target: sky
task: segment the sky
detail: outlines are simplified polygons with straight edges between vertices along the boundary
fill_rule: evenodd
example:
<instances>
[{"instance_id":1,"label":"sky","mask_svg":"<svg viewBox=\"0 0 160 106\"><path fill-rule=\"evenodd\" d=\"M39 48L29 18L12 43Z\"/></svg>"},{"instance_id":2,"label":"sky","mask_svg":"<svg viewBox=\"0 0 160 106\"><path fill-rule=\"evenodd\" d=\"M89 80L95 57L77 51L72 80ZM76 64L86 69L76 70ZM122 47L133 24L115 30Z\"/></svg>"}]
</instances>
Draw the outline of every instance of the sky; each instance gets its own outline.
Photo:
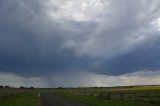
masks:
<instances>
[{"instance_id":1,"label":"sky","mask_svg":"<svg viewBox=\"0 0 160 106\"><path fill-rule=\"evenodd\" d=\"M160 4L160 0L77 0L4 0L0 0L0 85L8 85L16 87L20 86L49 87L91 87L98 86L96 87L138 85L149 85L160 84Z\"/></svg>"}]
</instances>

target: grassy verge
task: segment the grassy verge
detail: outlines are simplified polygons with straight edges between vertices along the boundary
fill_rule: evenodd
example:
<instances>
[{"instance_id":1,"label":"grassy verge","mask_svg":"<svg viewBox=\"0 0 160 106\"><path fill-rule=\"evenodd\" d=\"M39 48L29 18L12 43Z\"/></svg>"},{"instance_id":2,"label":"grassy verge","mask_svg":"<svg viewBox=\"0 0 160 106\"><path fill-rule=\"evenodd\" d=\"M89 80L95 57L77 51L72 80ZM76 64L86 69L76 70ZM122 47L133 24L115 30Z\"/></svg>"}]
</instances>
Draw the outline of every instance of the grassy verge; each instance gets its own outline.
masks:
<instances>
[{"instance_id":1,"label":"grassy verge","mask_svg":"<svg viewBox=\"0 0 160 106\"><path fill-rule=\"evenodd\" d=\"M74 100L82 102L87 104L91 106L155 106L155 105L148 103L141 102L137 101L132 101L118 100L107 100L103 98L101 98L90 96L82 96L70 94L64 93L55 93L60 96L61 96Z\"/></svg>"},{"instance_id":2,"label":"grassy verge","mask_svg":"<svg viewBox=\"0 0 160 106\"><path fill-rule=\"evenodd\" d=\"M39 106L39 102L38 93L34 92L24 92L26 93L22 93L14 95L1 98L0 99L0 106Z\"/></svg>"},{"instance_id":3,"label":"grassy verge","mask_svg":"<svg viewBox=\"0 0 160 106\"><path fill-rule=\"evenodd\" d=\"M138 87L126 88L116 88L108 89L111 91L160 91L160 86L138 86L140 87L136 86Z\"/></svg>"}]
</instances>

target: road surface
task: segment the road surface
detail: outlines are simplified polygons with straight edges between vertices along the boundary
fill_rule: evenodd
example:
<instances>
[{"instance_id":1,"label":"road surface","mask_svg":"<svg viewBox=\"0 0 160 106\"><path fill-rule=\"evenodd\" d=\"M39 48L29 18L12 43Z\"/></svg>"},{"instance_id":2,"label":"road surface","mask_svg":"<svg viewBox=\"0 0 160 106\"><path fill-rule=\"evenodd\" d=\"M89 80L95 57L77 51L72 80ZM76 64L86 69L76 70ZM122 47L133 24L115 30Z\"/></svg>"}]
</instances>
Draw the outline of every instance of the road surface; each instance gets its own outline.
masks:
<instances>
[{"instance_id":1,"label":"road surface","mask_svg":"<svg viewBox=\"0 0 160 106\"><path fill-rule=\"evenodd\" d=\"M41 98L41 102L42 106L88 106L84 104L82 104L82 103L67 99L63 97L58 96L47 93L42 93L40 94Z\"/></svg>"}]
</instances>

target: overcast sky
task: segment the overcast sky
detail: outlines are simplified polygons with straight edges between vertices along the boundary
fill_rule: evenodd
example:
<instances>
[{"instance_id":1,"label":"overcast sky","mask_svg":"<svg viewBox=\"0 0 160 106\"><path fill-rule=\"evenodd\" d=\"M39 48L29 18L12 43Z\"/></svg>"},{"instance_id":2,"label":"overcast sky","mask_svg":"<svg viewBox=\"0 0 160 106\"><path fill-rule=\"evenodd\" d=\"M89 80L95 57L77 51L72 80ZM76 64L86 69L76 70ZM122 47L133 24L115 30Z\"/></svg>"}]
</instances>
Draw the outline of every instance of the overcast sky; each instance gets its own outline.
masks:
<instances>
[{"instance_id":1,"label":"overcast sky","mask_svg":"<svg viewBox=\"0 0 160 106\"><path fill-rule=\"evenodd\" d=\"M4 0L0 0L0 84L6 85L17 86L23 85L24 86L49 87L56 87L61 86L68 87L91 86L107 86L153 84L160 84L160 7L160 0L77 0Z\"/></svg>"}]
</instances>

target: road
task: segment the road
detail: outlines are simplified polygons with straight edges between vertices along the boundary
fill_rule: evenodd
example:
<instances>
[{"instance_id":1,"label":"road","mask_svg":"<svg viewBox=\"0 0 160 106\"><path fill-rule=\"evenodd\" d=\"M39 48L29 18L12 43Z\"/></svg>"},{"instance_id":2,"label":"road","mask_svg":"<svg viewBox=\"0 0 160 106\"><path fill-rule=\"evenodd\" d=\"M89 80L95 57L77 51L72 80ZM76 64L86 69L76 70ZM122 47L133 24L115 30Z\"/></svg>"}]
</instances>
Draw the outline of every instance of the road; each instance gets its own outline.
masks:
<instances>
[{"instance_id":1,"label":"road","mask_svg":"<svg viewBox=\"0 0 160 106\"><path fill-rule=\"evenodd\" d=\"M47 93L42 93L40 94L41 98L41 102L42 106L88 106L84 104L82 104L82 103L67 99L63 97L58 96Z\"/></svg>"}]
</instances>

